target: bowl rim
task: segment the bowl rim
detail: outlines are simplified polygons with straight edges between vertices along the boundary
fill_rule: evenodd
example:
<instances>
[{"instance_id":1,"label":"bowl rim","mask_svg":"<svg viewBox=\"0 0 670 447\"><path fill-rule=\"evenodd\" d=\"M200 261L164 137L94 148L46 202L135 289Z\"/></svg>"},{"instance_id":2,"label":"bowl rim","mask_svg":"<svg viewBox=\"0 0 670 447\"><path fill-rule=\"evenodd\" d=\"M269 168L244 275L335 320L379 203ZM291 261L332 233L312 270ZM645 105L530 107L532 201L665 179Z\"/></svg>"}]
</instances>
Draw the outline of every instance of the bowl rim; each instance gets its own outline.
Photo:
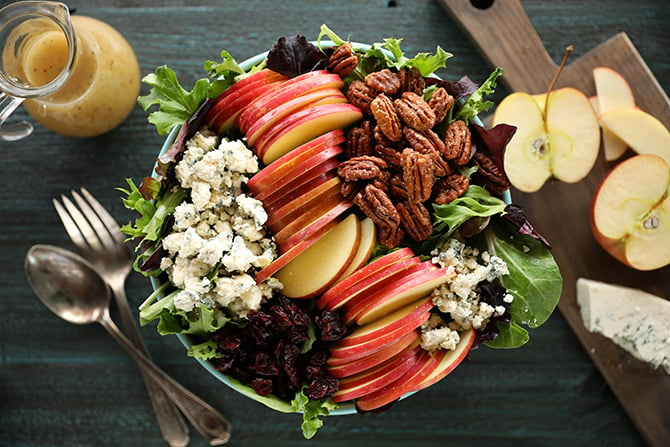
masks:
<instances>
[{"instance_id":1,"label":"bowl rim","mask_svg":"<svg viewBox=\"0 0 670 447\"><path fill-rule=\"evenodd\" d=\"M287 404L286 408L279 407L274 400L266 399L262 396L250 393L247 388L242 388L236 384L236 380L232 379L225 374L215 369L211 361L198 358L194 359L213 376L233 390L274 410L287 413L302 413L293 409ZM327 415L332 416L356 414L357 412L353 401L347 401L337 404L339 407L331 411ZM249 58L239 63L240 67L244 69L245 71L262 62L267 56L270 51L265 51ZM177 135L181 126L175 126L170 132L164 141L160 151L159 156L167 151L173 142ZM194 345L191 340L191 336L184 334L174 334L185 348L189 348ZM320 47L329 48L336 46L335 42L327 40L309 42ZM373 45L356 42L350 42L357 49L367 50ZM503 199L507 204L511 203L511 197L508 189L503 194ZM155 291L160 285L155 277L150 277L152 287ZM399 400L403 400L417 392L411 392L402 396ZM483 125L479 117L475 117L475 123L479 125ZM155 168L152 172L152 176L156 177Z\"/></svg>"}]
</instances>

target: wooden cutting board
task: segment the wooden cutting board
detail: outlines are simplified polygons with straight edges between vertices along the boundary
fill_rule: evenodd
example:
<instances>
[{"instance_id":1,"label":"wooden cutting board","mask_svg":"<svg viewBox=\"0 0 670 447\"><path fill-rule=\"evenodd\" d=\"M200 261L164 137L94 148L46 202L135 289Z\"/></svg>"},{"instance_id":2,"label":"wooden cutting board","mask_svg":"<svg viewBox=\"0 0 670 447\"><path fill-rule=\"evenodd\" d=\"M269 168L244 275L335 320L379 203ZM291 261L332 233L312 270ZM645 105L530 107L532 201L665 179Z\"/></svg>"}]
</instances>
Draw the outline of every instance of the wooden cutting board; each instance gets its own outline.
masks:
<instances>
[{"instance_id":1,"label":"wooden cutting board","mask_svg":"<svg viewBox=\"0 0 670 447\"><path fill-rule=\"evenodd\" d=\"M670 376L662 370L656 370L637 360L606 338L589 332L584 327L576 301L576 279L582 277L641 289L670 300L670 267L650 272L641 272L627 267L610 257L595 241L590 230L589 215L591 202L597 186L616 162L606 162L601 154L589 177L578 183L569 184L553 181L545 184L540 191L530 194L512 191L513 200L524 207L535 227L552 242L553 252L564 278L564 288L558 307L630 417L650 445L657 447L670 447ZM532 94L545 93L557 69L557 64L551 59L519 0L496 0L487 9L478 9L468 0L439 0L445 8L471 38L491 65L504 69L502 80L512 91L524 91ZM670 100L626 34L621 32L578 58L572 58L560 76L557 87L570 86L582 90L588 97L596 93L591 69L600 66L613 68L625 77L633 89L638 106L656 117L670 128ZM562 50L572 42L550 42Z\"/></svg>"}]
</instances>

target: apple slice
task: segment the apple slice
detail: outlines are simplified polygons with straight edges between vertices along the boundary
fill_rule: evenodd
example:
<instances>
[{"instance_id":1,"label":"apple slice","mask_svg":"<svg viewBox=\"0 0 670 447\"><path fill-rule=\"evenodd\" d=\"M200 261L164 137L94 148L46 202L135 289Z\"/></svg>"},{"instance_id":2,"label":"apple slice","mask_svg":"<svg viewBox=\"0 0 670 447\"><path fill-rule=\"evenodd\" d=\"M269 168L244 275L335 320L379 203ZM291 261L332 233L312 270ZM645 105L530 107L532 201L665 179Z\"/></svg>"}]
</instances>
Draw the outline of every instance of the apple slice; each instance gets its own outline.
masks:
<instances>
[{"instance_id":1,"label":"apple slice","mask_svg":"<svg viewBox=\"0 0 670 447\"><path fill-rule=\"evenodd\" d=\"M341 281L350 275L355 271L359 270L362 266L366 264L372 254L376 244L376 226L372 219L365 217L361 222L361 241L357 252L348 268L337 280L335 284Z\"/></svg>"},{"instance_id":2,"label":"apple slice","mask_svg":"<svg viewBox=\"0 0 670 447\"><path fill-rule=\"evenodd\" d=\"M313 232L335 220L347 211L352 205L352 203L343 199L331 208L320 209L321 207L314 207L310 210L316 210L314 214L310 213L305 220L301 219L292 222L275 234L275 240L279 247L280 252L284 252L297 244Z\"/></svg>"},{"instance_id":3,"label":"apple slice","mask_svg":"<svg viewBox=\"0 0 670 447\"><path fill-rule=\"evenodd\" d=\"M639 154L654 154L664 159L670 165L670 132L657 118L646 112L639 109L623 108L612 108L601 115L600 120L603 126L625 142L631 148Z\"/></svg>"},{"instance_id":4,"label":"apple slice","mask_svg":"<svg viewBox=\"0 0 670 447\"><path fill-rule=\"evenodd\" d=\"M548 179L553 177L564 182L573 183L581 180L590 172L597 158L600 144L600 129L596 115L587 97L581 92L573 88L562 88L551 92L547 106L546 119L543 113L544 105L541 94L535 98L527 93L517 92L505 97L498 106L494 114L493 125L504 123L515 126L517 130L507 145L504 160L505 170L513 186L524 192L536 192Z\"/></svg>"},{"instance_id":5,"label":"apple slice","mask_svg":"<svg viewBox=\"0 0 670 447\"><path fill-rule=\"evenodd\" d=\"M372 368L383 363L387 360L399 353L412 343L420 339L420 332L417 329L399 338L380 350L364 357L354 360L330 357L327 362L327 368L329 373L336 378L341 378L350 376Z\"/></svg>"},{"instance_id":6,"label":"apple slice","mask_svg":"<svg viewBox=\"0 0 670 447\"><path fill-rule=\"evenodd\" d=\"M313 183L314 188L303 194L291 195L291 199L285 204L275 202L272 206L266 205L265 209L268 215L268 219L265 224L275 233L311 207L315 207L314 201L325 200L333 195L338 202L342 197L340 192L342 180L337 176Z\"/></svg>"},{"instance_id":7,"label":"apple slice","mask_svg":"<svg viewBox=\"0 0 670 447\"><path fill-rule=\"evenodd\" d=\"M313 232L305 236L301 241L282 253L279 257L257 273L254 278L258 285L273 275L303 252L337 225L338 221L332 221L327 224L317 229Z\"/></svg>"},{"instance_id":8,"label":"apple slice","mask_svg":"<svg viewBox=\"0 0 670 447\"><path fill-rule=\"evenodd\" d=\"M274 110L298 96L305 94L317 89L326 88L333 88L340 89L345 85L339 75L331 73L326 70L317 70L305 73L289 79L284 83L280 89L257 99L248 106L238 117L237 124L241 131L246 134L249 128L264 115L270 111Z\"/></svg>"},{"instance_id":9,"label":"apple slice","mask_svg":"<svg viewBox=\"0 0 670 447\"><path fill-rule=\"evenodd\" d=\"M259 138L255 151L266 165L304 143L328 131L345 128L362 118L362 112L356 107L348 103L334 103L309 108L293 114L276 124L283 129L271 139Z\"/></svg>"},{"instance_id":10,"label":"apple slice","mask_svg":"<svg viewBox=\"0 0 670 447\"><path fill-rule=\"evenodd\" d=\"M272 185L280 186L278 182L286 177L289 181L293 177L295 173L307 170L301 164L312 159L326 148L338 146L345 141L344 132L340 129L335 129L307 142L294 150L265 167L249 179L248 184L249 188L254 195L258 195L262 192L268 189L272 189Z\"/></svg>"},{"instance_id":11,"label":"apple slice","mask_svg":"<svg viewBox=\"0 0 670 447\"><path fill-rule=\"evenodd\" d=\"M320 309L334 310L330 305L331 299L345 293L350 288L374 274L385 269L389 266L401 260L413 257L415 255L409 247L403 247L380 257L369 263L357 271L322 294L316 303Z\"/></svg>"},{"instance_id":12,"label":"apple slice","mask_svg":"<svg viewBox=\"0 0 670 447\"><path fill-rule=\"evenodd\" d=\"M333 394L332 398L334 402L341 402L354 399L371 393L386 386L395 381L401 376L405 374L415 367L420 357L420 341L417 339L410 345L397 355L370 369L349 377L343 378L339 380L339 389Z\"/></svg>"},{"instance_id":13,"label":"apple slice","mask_svg":"<svg viewBox=\"0 0 670 447\"><path fill-rule=\"evenodd\" d=\"M424 321L425 315L433 306L430 297L423 297L381 317L367 324L361 325L348 335L337 342L338 347L356 346L362 343L378 339L379 341L386 339L388 343L398 336L403 335L419 326Z\"/></svg>"},{"instance_id":14,"label":"apple slice","mask_svg":"<svg viewBox=\"0 0 670 447\"><path fill-rule=\"evenodd\" d=\"M289 115L312 105L325 98L332 98L332 102L345 102L346 98L342 92L336 88L326 88L315 90L293 98L270 110L250 125L245 134L249 146L254 146L257 140L261 135L265 135L278 122Z\"/></svg>"},{"instance_id":15,"label":"apple slice","mask_svg":"<svg viewBox=\"0 0 670 447\"><path fill-rule=\"evenodd\" d=\"M434 384L441 380L454 370L467 356L473 344L476 337L476 333L472 328L460 334L460 340L453 351L447 351L440 362L436 365L434 370L417 385L416 385L412 391L418 391Z\"/></svg>"},{"instance_id":16,"label":"apple slice","mask_svg":"<svg viewBox=\"0 0 670 447\"><path fill-rule=\"evenodd\" d=\"M598 67L593 69L594 80L597 94L596 98L598 105L596 111L598 116L614 108L622 107L629 108L635 108L635 101L633 93L629 85L623 76L613 69L606 67ZM604 154L607 161L615 160L621 157L628 147L626 143L620 139L607 128L602 128Z\"/></svg>"},{"instance_id":17,"label":"apple slice","mask_svg":"<svg viewBox=\"0 0 670 447\"><path fill-rule=\"evenodd\" d=\"M611 255L623 263L636 269L645 271L657 269L670 264L670 168L664 159L654 154L645 154L632 157L618 164L603 180L596 191L591 208L591 227L596 241Z\"/></svg>"},{"instance_id":18,"label":"apple slice","mask_svg":"<svg viewBox=\"0 0 670 447\"><path fill-rule=\"evenodd\" d=\"M330 286L348 266L356 253L360 240L360 221L356 215L350 214L315 243L277 272L275 276L283 285L282 294L290 298L297 298L304 299L311 298L319 294Z\"/></svg>"},{"instance_id":19,"label":"apple slice","mask_svg":"<svg viewBox=\"0 0 670 447\"><path fill-rule=\"evenodd\" d=\"M294 180L275 190L263 200L264 206L271 207L282 206L292 200L299 195L304 194L321 183L337 176L337 169L339 166L339 160L335 158L331 158L297 176Z\"/></svg>"},{"instance_id":20,"label":"apple slice","mask_svg":"<svg viewBox=\"0 0 670 447\"><path fill-rule=\"evenodd\" d=\"M443 349L433 352L421 350L416 365L407 372L401 376L395 381L369 394L363 396L357 399L356 404L357 408L363 411L371 411L382 407L393 402L413 390L434 371L441 362L446 353Z\"/></svg>"},{"instance_id":21,"label":"apple slice","mask_svg":"<svg viewBox=\"0 0 670 447\"><path fill-rule=\"evenodd\" d=\"M353 301L348 302L345 308L344 320L348 325L354 322L361 326L374 321L412 301L428 295L437 287L447 281L450 277L446 269L438 268L430 260L423 262L410 270L407 274L392 281L384 283L382 287L365 296L353 305L349 306Z\"/></svg>"},{"instance_id":22,"label":"apple slice","mask_svg":"<svg viewBox=\"0 0 670 447\"><path fill-rule=\"evenodd\" d=\"M295 209L291 212L280 217L275 220L272 225L268 225L271 231L281 232L285 227L293 227L297 228L306 227L311 221L316 220L323 214L323 210L328 209L335 209L341 205L344 200L340 193L339 185L336 185L334 189L327 190L318 196L314 197L312 201L299 208ZM339 177L334 177L333 180L340 180ZM284 246L285 242L280 242Z\"/></svg>"}]
</instances>

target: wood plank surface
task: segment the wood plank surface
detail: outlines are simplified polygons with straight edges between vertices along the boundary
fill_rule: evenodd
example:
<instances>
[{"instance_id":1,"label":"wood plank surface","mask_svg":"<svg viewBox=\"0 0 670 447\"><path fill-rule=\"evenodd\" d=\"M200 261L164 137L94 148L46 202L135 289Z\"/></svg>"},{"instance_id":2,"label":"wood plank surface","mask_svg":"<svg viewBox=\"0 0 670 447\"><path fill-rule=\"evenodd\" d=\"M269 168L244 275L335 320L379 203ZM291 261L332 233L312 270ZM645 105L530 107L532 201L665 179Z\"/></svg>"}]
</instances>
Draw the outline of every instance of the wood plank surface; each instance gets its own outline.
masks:
<instances>
[{"instance_id":1,"label":"wood plank surface","mask_svg":"<svg viewBox=\"0 0 670 447\"><path fill-rule=\"evenodd\" d=\"M0 142L0 178L4 178L0 204L0 314L4 317L0 327L0 446L14 447L85 446L164 446L135 363L97 326L77 327L60 321L38 302L23 276L23 257L33 243L49 243L72 248L52 207L51 198L84 185L122 222L132 217L121 205L116 187L124 186L126 176L138 180L149 172L162 140L137 107L123 125L105 136L83 140L60 137L38 127L29 139L14 143ZM437 445L558 446L645 446L644 441L561 313L557 312L544 326L532 332L529 345L514 351L478 350L448 378L382 414L330 417L313 441L303 441L299 428L300 416L275 413L227 389L186 355L177 338L157 336L154 325L142 329L147 346L159 366L226 415L235 426L231 446L342 446ZM386 37L402 37L406 52L431 51L438 45L455 54L442 75L454 80L465 74L480 82L488 76L491 66L436 0L273 1L263 0L90 0L69 2L77 14L94 16L118 28L134 47L144 74L165 63L174 69L186 87L201 75L205 59L216 59L224 47L241 60L268 49L280 35L300 33L315 39L320 25L326 23L342 35L361 42L379 41ZM621 31L627 32L662 85L670 85L670 37L664 17L670 16L667 3L661 0L622 1L530 0L522 3L555 61L567 42L576 44L576 56ZM151 290L148 281L133 275L127 283L130 302L139 304ZM206 446L193 429L191 446ZM499 99L509 91L503 85L494 97ZM596 249L595 243L585 238L583 243ZM579 195L579 188L567 188Z\"/></svg>"}]
</instances>

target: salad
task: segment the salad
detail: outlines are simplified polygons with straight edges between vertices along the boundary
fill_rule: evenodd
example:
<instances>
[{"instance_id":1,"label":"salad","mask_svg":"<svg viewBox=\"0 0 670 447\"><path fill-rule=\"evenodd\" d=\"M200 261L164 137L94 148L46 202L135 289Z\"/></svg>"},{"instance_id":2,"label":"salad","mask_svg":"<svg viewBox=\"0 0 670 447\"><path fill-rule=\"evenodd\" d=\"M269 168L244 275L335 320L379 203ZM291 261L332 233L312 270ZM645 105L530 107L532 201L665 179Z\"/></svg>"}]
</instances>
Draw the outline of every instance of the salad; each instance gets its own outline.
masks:
<instances>
[{"instance_id":1,"label":"salad","mask_svg":"<svg viewBox=\"0 0 670 447\"><path fill-rule=\"evenodd\" d=\"M522 209L511 202L502 164L504 150L515 129L503 124L487 130L476 116L494 106L486 97L493 92L502 71L498 68L479 86L466 77L451 82L440 75L451 55L438 46L435 52L406 56L401 48L402 39L389 38L371 45L351 44L323 24L315 43L302 36L282 36L267 54L240 64L225 50L220 61L205 61L205 75L189 90L183 89L173 71L164 65L142 79L152 90L138 101L145 110L157 105L148 118L169 141L158 156L154 174L122 188L124 205L140 215L121 229L137 243L135 270L153 279L154 291L140 307L141 325L157 321L158 333L190 336L189 354L223 373L237 390L278 411L303 413L302 434L310 439L324 422L319 417L350 407L360 412L385 409L398 400L393 393L404 374L397 370L377 395L391 396L391 401L348 393L345 386L375 368L361 366L361 355L348 361L345 354L357 340L372 341L380 320L403 311L387 303L366 313L351 302L335 305L337 292L378 265L398 270L391 290L401 290L422 268L433 278L403 294L421 293L422 318L403 331L404 346L377 343L371 353L387 352L387 364L401 353L412 352L412 362L461 355L451 368L476 347L517 348L529 341L529 331L547 321L560 297L562 279L547 241L533 229ZM270 161L258 148L264 136L250 138L249 126L240 118L221 121L213 110L238 87L258 77L276 88L308 74L334 80L337 92L308 107L337 104L337 129L331 129L335 164L328 179L337 185L335 204L346 204L320 236L295 241L281 229L293 222L276 216L276 198L266 191L256 195L258 180L299 150L291 147ZM370 251L346 272L309 296L296 294L286 273L294 259L284 263L293 245L313 247L351 221L371 229ZM406 391L415 391L429 385L427 378ZM315 257L316 262L336 262L326 256ZM319 114L314 107L305 114L312 119ZM441 374L426 374L435 381L448 373ZM308 142L320 138L305 134ZM360 296L377 293L371 288Z\"/></svg>"}]
</instances>

